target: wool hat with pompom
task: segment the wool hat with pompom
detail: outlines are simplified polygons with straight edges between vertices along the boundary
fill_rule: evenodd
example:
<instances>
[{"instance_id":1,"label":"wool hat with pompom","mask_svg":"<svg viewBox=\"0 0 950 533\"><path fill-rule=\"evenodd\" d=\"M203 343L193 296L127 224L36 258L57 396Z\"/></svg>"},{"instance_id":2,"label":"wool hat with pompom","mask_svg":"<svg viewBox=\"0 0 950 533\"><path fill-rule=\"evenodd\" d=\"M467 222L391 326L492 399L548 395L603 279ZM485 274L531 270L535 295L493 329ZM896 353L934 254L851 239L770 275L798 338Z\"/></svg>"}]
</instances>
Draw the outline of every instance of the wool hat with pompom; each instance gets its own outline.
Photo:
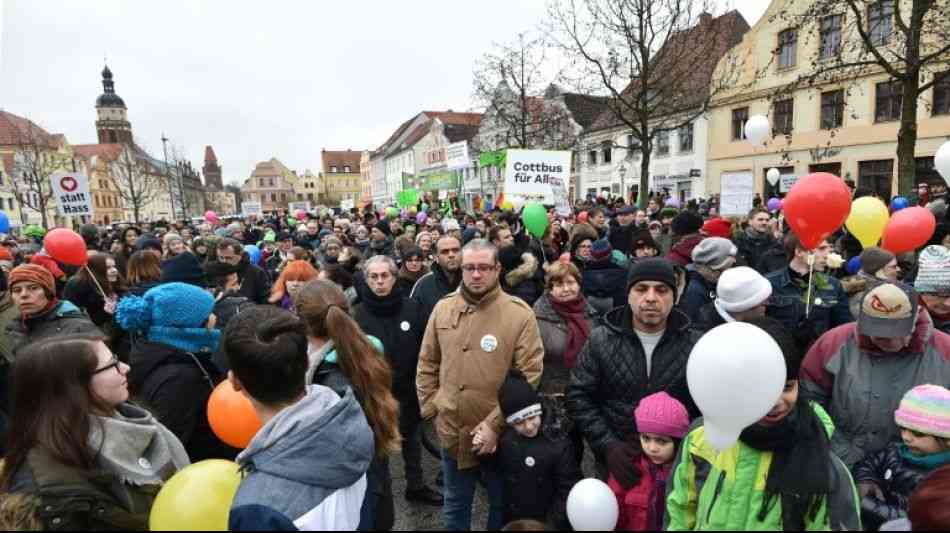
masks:
<instances>
[{"instance_id":1,"label":"wool hat with pompom","mask_svg":"<svg viewBox=\"0 0 950 533\"><path fill-rule=\"evenodd\" d=\"M165 343L189 351L201 351L206 348L212 351L217 348L217 341L221 333L216 330L207 330L205 326L214 308L214 298L206 291L194 285L177 282L159 285L145 293L143 297L127 296L121 300L116 311L116 321L123 330L130 331L146 332L149 341Z\"/></svg>"},{"instance_id":2,"label":"wool hat with pompom","mask_svg":"<svg viewBox=\"0 0 950 533\"><path fill-rule=\"evenodd\" d=\"M898 426L928 435L946 439L950 439L950 390L941 386L928 384L915 387L905 394L895 414L895 421Z\"/></svg>"}]
</instances>

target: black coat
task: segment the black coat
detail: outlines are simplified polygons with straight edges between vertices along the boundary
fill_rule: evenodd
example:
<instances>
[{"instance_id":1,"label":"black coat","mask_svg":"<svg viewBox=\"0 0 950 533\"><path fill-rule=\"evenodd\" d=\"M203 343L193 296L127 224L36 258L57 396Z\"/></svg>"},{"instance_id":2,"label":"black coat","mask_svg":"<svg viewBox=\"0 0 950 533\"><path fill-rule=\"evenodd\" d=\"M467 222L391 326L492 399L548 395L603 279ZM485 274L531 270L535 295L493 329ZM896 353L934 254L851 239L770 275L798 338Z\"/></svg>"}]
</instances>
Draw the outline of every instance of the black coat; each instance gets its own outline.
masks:
<instances>
[{"instance_id":1,"label":"black coat","mask_svg":"<svg viewBox=\"0 0 950 533\"><path fill-rule=\"evenodd\" d=\"M456 290L461 282L461 275L459 275L459 281L453 285L438 263L433 263L431 267L431 272L420 278L412 290L410 297L414 299L420 303L422 315L427 323L437 303L443 298Z\"/></svg>"},{"instance_id":2,"label":"black coat","mask_svg":"<svg viewBox=\"0 0 950 533\"><path fill-rule=\"evenodd\" d=\"M414 300L403 297L401 290L396 286L387 298L378 298L368 289L364 291L362 302L353 311L354 318L366 334L374 336L382 342L385 356L392 369L393 377L392 391L405 410L407 401L415 400L416 410L418 407L415 380L419 354L426 327L420 304Z\"/></svg>"},{"instance_id":3,"label":"black coat","mask_svg":"<svg viewBox=\"0 0 950 533\"><path fill-rule=\"evenodd\" d=\"M128 380L131 395L142 405L151 411L160 422L179 438L193 463L207 459L234 459L236 452L225 445L212 432L207 415L207 404L212 391L223 376L212 362L209 354L191 354L165 344L143 341L139 341L134 345L130 356L131 364Z\"/></svg>"},{"instance_id":4,"label":"black coat","mask_svg":"<svg viewBox=\"0 0 950 533\"><path fill-rule=\"evenodd\" d=\"M241 269L238 273L241 285L239 295L244 296L254 303L262 305L267 304L270 288L270 280L268 274L261 268L251 264L245 255L240 265Z\"/></svg>"},{"instance_id":5,"label":"black coat","mask_svg":"<svg viewBox=\"0 0 950 533\"><path fill-rule=\"evenodd\" d=\"M759 262L767 250L773 246L776 242L768 233L760 237L752 238L746 230L735 236L733 240L737 249L737 259L741 264L757 269ZM769 272L759 272L764 275Z\"/></svg>"},{"instance_id":6,"label":"black coat","mask_svg":"<svg viewBox=\"0 0 950 533\"><path fill-rule=\"evenodd\" d=\"M608 238L612 248L619 251L625 255L629 256L632 252L632 247L635 234L641 229L633 222L626 226L622 226L615 220L610 221Z\"/></svg>"},{"instance_id":7,"label":"black coat","mask_svg":"<svg viewBox=\"0 0 950 533\"><path fill-rule=\"evenodd\" d=\"M81 279L75 275L67 283L64 292L64 299L70 301L78 307L86 312L93 323L99 327L112 322L113 316L104 311L104 306L105 302L94 283L89 280Z\"/></svg>"},{"instance_id":8,"label":"black coat","mask_svg":"<svg viewBox=\"0 0 950 533\"><path fill-rule=\"evenodd\" d=\"M653 352L650 376L647 376L646 357L641 341L632 327L632 315L628 305L616 309L607 314L602 324L594 329L587 343L581 351L567 391L567 398L569 413L599 460L603 462L607 444L618 441L640 444L633 413L642 398L663 390L684 404L692 417L700 416L687 387L686 366L690 352L701 335L693 330L686 315L675 309L671 312L665 333Z\"/></svg>"},{"instance_id":9,"label":"black coat","mask_svg":"<svg viewBox=\"0 0 950 533\"><path fill-rule=\"evenodd\" d=\"M696 321L693 324L693 329L703 334L718 326L726 323L726 321L718 312L715 307L714 302L710 302L702 307L699 311Z\"/></svg>"},{"instance_id":10,"label":"black coat","mask_svg":"<svg viewBox=\"0 0 950 533\"><path fill-rule=\"evenodd\" d=\"M612 257L596 261L592 260L585 263L585 267L582 271L582 277L581 290L591 306L595 308L601 316L611 310L626 304L628 295L626 288L626 283L628 275L628 269L615 263Z\"/></svg>"},{"instance_id":11,"label":"black coat","mask_svg":"<svg viewBox=\"0 0 950 533\"><path fill-rule=\"evenodd\" d=\"M867 456L853 467L854 483L872 482L879 486L885 498L885 502L871 496L861 499L862 519L866 527L873 524L873 531L885 522L907 516L909 498L922 479L932 471L905 461L900 452L903 443L893 443L881 450Z\"/></svg>"},{"instance_id":12,"label":"black coat","mask_svg":"<svg viewBox=\"0 0 950 533\"><path fill-rule=\"evenodd\" d=\"M788 267L789 262L782 243L774 240L770 247L766 248L754 263L749 265L765 277L771 273Z\"/></svg>"}]
</instances>

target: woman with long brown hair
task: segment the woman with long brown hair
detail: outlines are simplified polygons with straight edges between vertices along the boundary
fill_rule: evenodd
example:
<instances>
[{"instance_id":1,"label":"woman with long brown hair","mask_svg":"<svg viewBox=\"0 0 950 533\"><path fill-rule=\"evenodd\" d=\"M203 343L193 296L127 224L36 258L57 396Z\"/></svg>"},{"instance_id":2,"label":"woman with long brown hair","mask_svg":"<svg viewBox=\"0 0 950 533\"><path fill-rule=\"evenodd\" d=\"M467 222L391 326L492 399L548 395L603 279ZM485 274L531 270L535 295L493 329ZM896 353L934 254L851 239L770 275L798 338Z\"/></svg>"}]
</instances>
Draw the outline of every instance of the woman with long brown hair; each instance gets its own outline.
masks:
<instances>
[{"instance_id":1,"label":"woman with long brown hair","mask_svg":"<svg viewBox=\"0 0 950 533\"><path fill-rule=\"evenodd\" d=\"M67 282L64 293L64 298L80 308L85 310L94 324L99 327L107 329L111 325L118 300L128 290L118 270L115 259L111 255L103 253L94 253L88 259L88 268L83 268Z\"/></svg>"},{"instance_id":2,"label":"woman with long brown hair","mask_svg":"<svg viewBox=\"0 0 950 533\"><path fill-rule=\"evenodd\" d=\"M374 435L376 455L368 473L367 497L362 508L360 530L374 529L387 531L392 527L394 518L391 482L388 465L388 455L400 449L401 438L398 428L398 404L391 391L393 373L381 352L364 333L351 316L349 303L342 290L332 282L316 280L308 283L301 289L295 300L297 314L306 325L309 344L310 367L307 374L307 382L328 386L342 397L348 387L352 389L359 401Z\"/></svg>"},{"instance_id":3,"label":"woman with long brown hair","mask_svg":"<svg viewBox=\"0 0 950 533\"><path fill-rule=\"evenodd\" d=\"M14 363L11 376L13 410L10 419L8 446L0 475L0 526L4 529L107 530L146 530L152 502L160 486L179 470L189 464L188 456L177 438L145 410L128 403L127 376L130 368L116 359L99 337L91 336L56 337L32 344L22 350Z\"/></svg>"}]
</instances>

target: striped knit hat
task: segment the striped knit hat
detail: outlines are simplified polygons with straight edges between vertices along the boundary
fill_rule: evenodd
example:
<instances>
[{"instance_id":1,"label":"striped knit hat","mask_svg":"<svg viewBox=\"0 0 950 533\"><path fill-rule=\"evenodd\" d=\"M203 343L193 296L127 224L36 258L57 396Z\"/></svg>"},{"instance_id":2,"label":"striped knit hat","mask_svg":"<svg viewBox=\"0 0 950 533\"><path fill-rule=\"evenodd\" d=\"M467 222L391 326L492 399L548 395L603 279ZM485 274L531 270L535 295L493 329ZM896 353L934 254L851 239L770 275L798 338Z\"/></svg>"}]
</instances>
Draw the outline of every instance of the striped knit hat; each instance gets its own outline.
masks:
<instances>
[{"instance_id":1,"label":"striped knit hat","mask_svg":"<svg viewBox=\"0 0 950 533\"><path fill-rule=\"evenodd\" d=\"M895 420L898 426L925 434L941 438L950 439L950 390L940 386L927 384L915 387L905 394L895 415Z\"/></svg>"}]
</instances>

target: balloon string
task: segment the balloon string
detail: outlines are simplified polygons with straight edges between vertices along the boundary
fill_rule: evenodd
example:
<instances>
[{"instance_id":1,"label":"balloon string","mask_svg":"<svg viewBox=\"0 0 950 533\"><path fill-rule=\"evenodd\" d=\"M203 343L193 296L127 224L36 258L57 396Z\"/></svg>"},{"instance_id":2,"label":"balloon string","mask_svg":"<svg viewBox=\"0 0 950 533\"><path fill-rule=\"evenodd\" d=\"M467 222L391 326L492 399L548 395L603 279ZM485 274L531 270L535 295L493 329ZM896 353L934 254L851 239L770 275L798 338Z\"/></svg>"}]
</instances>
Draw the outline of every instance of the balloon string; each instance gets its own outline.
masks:
<instances>
[{"instance_id":1,"label":"balloon string","mask_svg":"<svg viewBox=\"0 0 950 533\"><path fill-rule=\"evenodd\" d=\"M809 318L812 302L811 298L813 285L815 257L813 253L809 253L808 257L809 271L809 276L806 299L806 319Z\"/></svg>"},{"instance_id":2,"label":"balloon string","mask_svg":"<svg viewBox=\"0 0 950 533\"><path fill-rule=\"evenodd\" d=\"M88 262L87 264L83 266L83 267L89 275L94 282L104 300L109 300L104 290L100 284L97 278L88 266Z\"/></svg>"}]
</instances>

